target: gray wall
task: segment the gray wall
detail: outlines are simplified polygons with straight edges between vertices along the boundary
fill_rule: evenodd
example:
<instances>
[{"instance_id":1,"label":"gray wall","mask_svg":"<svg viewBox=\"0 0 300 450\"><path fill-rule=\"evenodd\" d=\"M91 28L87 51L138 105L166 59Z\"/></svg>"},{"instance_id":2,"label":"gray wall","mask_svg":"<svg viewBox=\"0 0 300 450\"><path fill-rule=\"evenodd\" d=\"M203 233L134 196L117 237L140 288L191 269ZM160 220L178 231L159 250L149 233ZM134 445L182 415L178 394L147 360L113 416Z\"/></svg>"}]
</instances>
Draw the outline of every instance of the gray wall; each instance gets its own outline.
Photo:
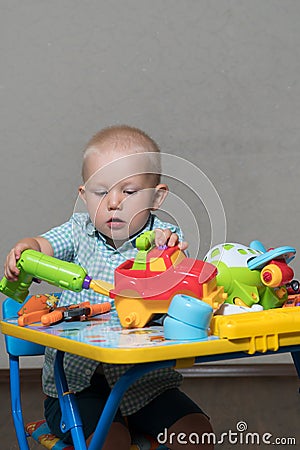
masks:
<instances>
[{"instance_id":1,"label":"gray wall","mask_svg":"<svg viewBox=\"0 0 300 450\"><path fill-rule=\"evenodd\" d=\"M300 2L296 0L153 0L102 1L98 0L0 0L1 58L0 86L1 106L1 164L0 191L2 208L0 243L2 264L13 242L26 235L34 235L66 220L72 213L77 195L76 189L80 181L81 148L93 133L104 126L116 123L127 123L143 128L158 141L163 151L186 158L200 167L209 178L220 195L226 212L228 241L247 243L256 237L268 246L291 245L298 247L300 218L299 197L300 86L299 81L300 57ZM190 195L190 202L201 228L203 243L200 255L208 249L209 235L203 207ZM7 367L5 356L1 354L0 367ZM300 271L300 259L296 260L294 266L296 273ZM192 249L197 244L189 234Z\"/></svg>"}]
</instances>

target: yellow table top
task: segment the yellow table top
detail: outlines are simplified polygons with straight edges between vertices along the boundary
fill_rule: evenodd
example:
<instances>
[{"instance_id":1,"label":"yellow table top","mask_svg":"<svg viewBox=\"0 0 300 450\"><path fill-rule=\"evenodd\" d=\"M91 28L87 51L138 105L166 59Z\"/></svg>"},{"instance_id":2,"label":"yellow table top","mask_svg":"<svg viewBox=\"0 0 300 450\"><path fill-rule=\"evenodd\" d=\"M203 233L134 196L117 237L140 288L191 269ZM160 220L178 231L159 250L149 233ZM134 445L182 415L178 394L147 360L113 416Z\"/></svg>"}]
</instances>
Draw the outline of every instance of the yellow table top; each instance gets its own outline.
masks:
<instances>
[{"instance_id":1,"label":"yellow table top","mask_svg":"<svg viewBox=\"0 0 300 450\"><path fill-rule=\"evenodd\" d=\"M123 329L120 325L116 312L109 313L94 317L87 321L63 322L47 327L37 323L24 327L17 326L17 317L1 321L1 330L3 334L23 339L32 342L64 351L102 362L111 363L141 363L176 359L179 363L177 367L192 366L195 357L214 355L220 355L220 360L224 359L228 353L245 352L245 356L256 355L270 350L275 351L289 346L300 345L300 328L292 333L287 330L276 332L258 333L254 336L243 336L235 339L213 336L201 341L165 340L163 334L163 327L157 325L138 329Z\"/></svg>"}]
</instances>

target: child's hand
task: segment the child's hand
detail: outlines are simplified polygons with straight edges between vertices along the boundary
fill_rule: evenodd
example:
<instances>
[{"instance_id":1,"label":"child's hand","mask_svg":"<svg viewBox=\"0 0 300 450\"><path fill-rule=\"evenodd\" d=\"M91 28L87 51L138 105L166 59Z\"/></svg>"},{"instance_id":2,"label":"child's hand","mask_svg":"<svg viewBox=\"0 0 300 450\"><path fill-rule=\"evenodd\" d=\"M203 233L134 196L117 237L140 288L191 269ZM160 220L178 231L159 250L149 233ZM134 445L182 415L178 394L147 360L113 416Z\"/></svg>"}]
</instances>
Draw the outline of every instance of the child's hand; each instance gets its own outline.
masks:
<instances>
[{"instance_id":1,"label":"child's hand","mask_svg":"<svg viewBox=\"0 0 300 450\"><path fill-rule=\"evenodd\" d=\"M159 228L155 229L155 242L156 246L167 245L170 247L172 247L176 245L183 251L188 248L188 243L185 241L179 242L179 238L177 234L172 232L170 229L165 229L163 230Z\"/></svg>"},{"instance_id":2,"label":"child's hand","mask_svg":"<svg viewBox=\"0 0 300 450\"><path fill-rule=\"evenodd\" d=\"M37 237L31 238L28 237L23 239L16 243L12 249L7 256L6 261L4 267L4 273L6 278L10 281L17 281L19 273L19 270L16 265L18 260L20 259L21 253L25 250L30 249L43 252L53 257L53 250L49 242L45 239L41 237Z\"/></svg>"},{"instance_id":3,"label":"child's hand","mask_svg":"<svg viewBox=\"0 0 300 450\"><path fill-rule=\"evenodd\" d=\"M12 249L8 254L6 260L4 267L4 274L6 278L10 281L14 281L18 280L19 270L16 265L18 260L19 260L22 252L27 249L31 248L27 243L19 242Z\"/></svg>"},{"instance_id":4,"label":"child's hand","mask_svg":"<svg viewBox=\"0 0 300 450\"><path fill-rule=\"evenodd\" d=\"M6 278L10 281L17 281L20 272L16 265L23 251L29 249L44 253L50 256L54 255L53 249L49 241L43 237L37 236L39 237L28 237L21 240L14 246L7 256L6 261L4 267L4 274Z\"/></svg>"}]
</instances>

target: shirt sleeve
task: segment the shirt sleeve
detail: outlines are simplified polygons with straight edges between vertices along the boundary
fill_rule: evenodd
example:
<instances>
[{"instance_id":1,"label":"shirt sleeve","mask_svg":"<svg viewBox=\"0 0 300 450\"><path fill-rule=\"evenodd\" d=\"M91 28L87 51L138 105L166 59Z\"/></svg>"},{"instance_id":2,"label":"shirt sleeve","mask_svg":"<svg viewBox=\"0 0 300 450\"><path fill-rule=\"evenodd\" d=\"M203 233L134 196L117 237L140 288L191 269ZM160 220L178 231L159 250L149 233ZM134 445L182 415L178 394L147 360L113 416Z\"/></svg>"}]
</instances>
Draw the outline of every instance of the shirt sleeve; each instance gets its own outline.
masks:
<instances>
[{"instance_id":1,"label":"shirt sleeve","mask_svg":"<svg viewBox=\"0 0 300 450\"><path fill-rule=\"evenodd\" d=\"M62 260L71 262L74 258L74 221L72 216L69 221L63 224L52 229L41 235L44 238L48 240L52 247L54 252L54 257Z\"/></svg>"}]
</instances>

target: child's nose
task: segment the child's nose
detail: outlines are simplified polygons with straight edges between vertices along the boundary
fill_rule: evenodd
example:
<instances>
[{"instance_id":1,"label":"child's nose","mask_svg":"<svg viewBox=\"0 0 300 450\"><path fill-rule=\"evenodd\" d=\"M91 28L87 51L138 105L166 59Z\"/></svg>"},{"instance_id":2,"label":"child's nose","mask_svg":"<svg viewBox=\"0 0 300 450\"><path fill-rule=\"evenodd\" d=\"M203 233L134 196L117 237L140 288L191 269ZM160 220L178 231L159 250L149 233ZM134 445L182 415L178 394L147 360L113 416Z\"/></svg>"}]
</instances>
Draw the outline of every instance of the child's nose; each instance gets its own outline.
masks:
<instances>
[{"instance_id":1,"label":"child's nose","mask_svg":"<svg viewBox=\"0 0 300 450\"><path fill-rule=\"evenodd\" d=\"M110 191L108 195L108 208L109 210L120 209L120 206L122 201L122 197L118 192L114 191Z\"/></svg>"}]
</instances>

